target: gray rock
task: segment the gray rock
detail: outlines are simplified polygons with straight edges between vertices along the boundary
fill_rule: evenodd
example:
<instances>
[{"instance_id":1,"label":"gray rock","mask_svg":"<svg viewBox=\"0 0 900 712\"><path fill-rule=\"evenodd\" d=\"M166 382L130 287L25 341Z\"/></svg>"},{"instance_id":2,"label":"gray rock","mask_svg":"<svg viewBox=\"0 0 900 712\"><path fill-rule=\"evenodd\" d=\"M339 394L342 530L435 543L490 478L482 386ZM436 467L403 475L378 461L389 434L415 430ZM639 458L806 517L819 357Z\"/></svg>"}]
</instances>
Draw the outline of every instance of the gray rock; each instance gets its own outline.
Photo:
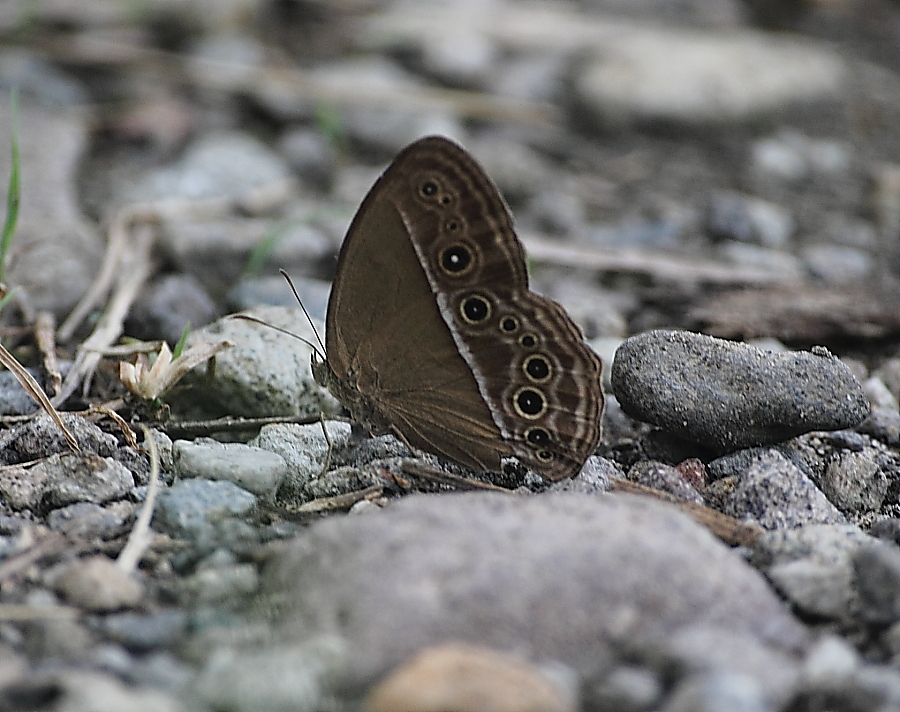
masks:
<instances>
[{"instance_id":1,"label":"gray rock","mask_svg":"<svg viewBox=\"0 0 900 712\"><path fill-rule=\"evenodd\" d=\"M9 371L2 371L0 375L0 415L22 415L32 413L40 407L36 402L21 385L15 375ZM40 382L40 374L35 370L28 368L28 372Z\"/></svg>"},{"instance_id":2,"label":"gray rock","mask_svg":"<svg viewBox=\"0 0 900 712\"><path fill-rule=\"evenodd\" d=\"M837 285L848 284L857 284L870 278L875 268L875 261L869 252L851 246L819 244L806 246L802 251L802 256L809 270L813 276L825 282Z\"/></svg>"},{"instance_id":3,"label":"gray rock","mask_svg":"<svg viewBox=\"0 0 900 712\"><path fill-rule=\"evenodd\" d=\"M332 184L338 161L338 155L335 147L320 130L302 127L288 129L280 138L279 147L282 153L292 168L306 184L321 190L327 190Z\"/></svg>"},{"instance_id":4,"label":"gray rock","mask_svg":"<svg viewBox=\"0 0 900 712\"><path fill-rule=\"evenodd\" d=\"M208 524L228 516L241 516L247 514L256 504L257 499L254 495L227 481L216 482L208 480L183 480L176 483L169 489L160 493L154 516L154 523L175 535L186 536L195 536Z\"/></svg>"},{"instance_id":5,"label":"gray rock","mask_svg":"<svg viewBox=\"0 0 900 712\"><path fill-rule=\"evenodd\" d=\"M814 643L809 650L801 668L801 685L803 689L812 692L833 692L839 690L846 685L861 664L861 659L857 651L845 639L835 635L825 635Z\"/></svg>"},{"instance_id":6,"label":"gray rock","mask_svg":"<svg viewBox=\"0 0 900 712\"><path fill-rule=\"evenodd\" d=\"M846 67L838 55L792 38L782 38L750 33L719 35L642 28L635 31L612 35L598 47L597 59L586 64L576 82L577 95L591 113L606 124L659 123L693 127L742 122L801 104L838 98L846 78Z\"/></svg>"},{"instance_id":7,"label":"gray rock","mask_svg":"<svg viewBox=\"0 0 900 712\"><path fill-rule=\"evenodd\" d=\"M856 550L853 556L853 564L856 576L855 582L859 597L859 614L864 620L878 624L891 624L900 620L900 547L876 539Z\"/></svg>"},{"instance_id":8,"label":"gray rock","mask_svg":"<svg viewBox=\"0 0 900 712\"><path fill-rule=\"evenodd\" d=\"M625 340L617 352L610 372L613 389L624 411L633 417L659 426L678 436L722 452L782 441L812 430L834 430L858 425L868 414L869 407L861 389L847 366L826 351L773 353L750 346L689 332L658 330L637 335Z\"/></svg>"},{"instance_id":9,"label":"gray rock","mask_svg":"<svg viewBox=\"0 0 900 712\"><path fill-rule=\"evenodd\" d=\"M615 669L592 689L588 693L591 709L595 709L599 712L642 712L653 708L663 695L663 685L659 677L647 668L624 665Z\"/></svg>"},{"instance_id":10,"label":"gray rock","mask_svg":"<svg viewBox=\"0 0 900 712\"><path fill-rule=\"evenodd\" d=\"M63 565L61 570L51 572L48 583L64 597L70 604L94 612L106 612L134 606L141 600L145 589L139 579L118 567L114 561L106 556L99 555L81 559Z\"/></svg>"},{"instance_id":11,"label":"gray rock","mask_svg":"<svg viewBox=\"0 0 900 712\"><path fill-rule=\"evenodd\" d=\"M699 504L703 504L703 498L692 485L685 481L679 471L674 467L650 460L644 460L635 464L628 473L628 479L645 486L664 491L677 497L682 500Z\"/></svg>"},{"instance_id":12,"label":"gray rock","mask_svg":"<svg viewBox=\"0 0 900 712\"><path fill-rule=\"evenodd\" d=\"M150 172L141 183L134 187L128 197L136 202L168 200L216 200L240 205L245 211L256 212L267 210L284 203L293 192L294 184L290 171L279 156L256 139L243 132L211 132L195 140L176 164Z\"/></svg>"},{"instance_id":13,"label":"gray rock","mask_svg":"<svg viewBox=\"0 0 900 712\"><path fill-rule=\"evenodd\" d=\"M739 478L733 490L723 501L723 512L741 519L749 517L755 520L765 529L776 529L791 528L810 523L845 523L846 519L841 513L797 466L773 448L760 454Z\"/></svg>"},{"instance_id":14,"label":"gray rock","mask_svg":"<svg viewBox=\"0 0 900 712\"><path fill-rule=\"evenodd\" d=\"M617 464L611 460L597 456L590 456L582 468L575 477L559 481L550 486L546 491L554 493L563 493L568 492L586 494L601 494L609 491L612 485L612 480L616 478L622 478L624 475Z\"/></svg>"},{"instance_id":15,"label":"gray rock","mask_svg":"<svg viewBox=\"0 0 900 712\"><path fill-rule=\"evenodd\" d=\"M23 467L7 467L0 469L0 498L10 508L17 511L26 511L35 509L39 505L43 492L43 486L48 474L42 467L35 467L27 469Z\"/></svg>"},{"instance_id":16,"label":"gray rock","mask_svg":"<svg viewBox=\"0 0 900 712\"><path fill-rule=\"evenodd\" d=\"M287 475L283 489L283 496L294 497L300 494L311 481L319 477L325 465L329 449L320 423L307 425L289 424L276 424L264 426L256 437L251 440L249 445L276 453L287 463ZM351 426L346 423L332 421L324 423L333 447L332 454L346 445L350 436Z\"/></svg>"},{"instance_id":17,"label":"gray rock","mask_svg":"<svg viewBox=\"0 0 900 712\"><path fill-rule=\"evenodd\" d=\"M188 708L178 697L153 688L129 686L108 674L82 669L74 669L60 672L56 679L54 705L58 705L58 709L68 712L184 712Z\"/></svg>"},{"instance_id":18,"label":"gray rock","mask_svg":"<svg viewBox=\"0 0 900 712\"><path fill-rule=\"evenodd\" d=\"M663 709L667 712L775 712L776 708L767 703L761 686L758 681L745 674L724 672L717 672L690 677L678 685L667 701Z\"/></svg>"},{"instance_id":19,"label":"gray rock","mask_svg":"<svg viewBox=\"0 0 900 712\"><path fill-rule=\"evenodd\" d=\"M193 605L211 605L221 608L226 604L233 607L238 605L249 596L257 591L259 584L259 577L256 566L252 564L233 564L202 569L183 580L182 589Z\"/></svg>"},{"instance_id":20,"label":"gray rock","mask_svg":"<svg viewBox=\"0 0 900 712\"><path fill-rule=\"evenodd\" d=\"M197 279L205 289L213 293L220 293L232 288L238 280L246 277L247 269L255 250L267 247L264 262L254 265L256 271L283 268L292 274L306 274L312 265L330 258L335 249L335 241L324 231L310 221L309 215L287 216L276 224L270 218L249 218L169 219L161 222L162 246L170 260L182 271ZM288 306L296 307L296 302L283 278L277 278Z\"/></svg>"},{"instance_id":21,"label":"gray rock","mask_svg":"<svg viewBox=\"0 0 900 712\"><path fill-rule=\"evenodd\" d=\"M188 628L188 619L185 612L178 610L170 610L152 613L121 613L107 615L98 621L98 628L107 637L125 646L130 652L144 653L162 647L173 647L182 637Z\"/></svg>"},{"instance_id":22,"label":"gray rock","mask_svg":"<svg viewBox=\"0 0 900 712\"><path fill-rule=\"evenodd\" d=\"M856 527L845 525L808 525L794 529L784 529L768 533L760 539L754 552L754 561L788 600L800 610L815 615L839 620L849 618L854 614L857 594L853 557L857 550L871 542L871 538Z\"/></svg>"},{"instance_id":23,"label":"gray rock","mask_svg":"<svg viewBox=\"0 0 900 712\"><path fill-rule=\"evenodd\" d=\"M712 626L755 641L754 651L768 651L770 666L760 683L767 694L780 698L787 692L780 686L793 667L793 650L804 647L805 634L756 572L681 512L656 502L622 495L591 497L565 494L527 497L487 494L410 496L377 513L318 521L277 556L264 573L264 590L284 605L280 621L282 633L300 640L319 633L336 633L349 640L348 685L371 682L424 646L453 638L500 649L526 650L533 660L557 660L578 671L589 685L600 681L592 677L615 662L624 634L628 642L628 663L659 659L661 644L692 623ZM757 672L766 666L754 664L743 669L739 659L737 672ZM771 666L778 666L782 673L773 676Z\"/></svg>"},{"instance_id":24,"label":"gray rock","mask_svg":"<svg viewBox=\"0 0 900 712\"><path fill-rule=\"evenodd\" d=\"M194 693L212 709L228 709L237 712L316 712L335 708L329 689L331 680L341 671L346 653L344 642L334 637L324 637L292 645L267 645L264 649L241 652L223 647L212 654L195 682Z\"/></svg>"},{"instance_id":25,"label":"gray rock","mask_svg":"<svg viewBox=\"0 0 900 712\"><path fill-rule=\"evenodd\" d=\"M47 414L43 413L33 419L15 428L13 433L7 433L3 451L4 461L9 464L43 458L55 453L69 454L71 450L63 433L55 422ZM115 437L103 431L95 424L78 415L70 413L61 413L62 420L83 451L106 457L114 456L119 448Z\"/></svg>"},{"instance_id":26,"label":"gray rock","mask_svg":"<svg viewBox=\"0 0 900 712\"><path fill-rule=\"evenodd\" d=\"M263 276L257 278L244 278L228 294L228 301L235 311L249 310L261 306L273 306L291 308L297 308L297 300L287 287L283 277ZM313 319L324 322L327 311L327 304L330 296L331 282L294 275L292 280L304 306Z\"/></svg>"},{"instance_id":27,"label":"gray rock","mask_svg":"<svg viewBox=\"0 0 900 712\"><path fill-rule=\"evenodd\" d=\"M56 508L79 502L91 502L100 504L122 498L128 494L134 486L134 478L126 468L111 458L103 458L90 454L71 454L69 455L53 455L39 465L46 475L42 488L42 504L49 508Z\"/></svg>"},{"instance_id":28,"label":"gray rock","mask_svg":"<svg viewBox=\"0 0 900 712\"><path fill-rule=\"evenodd\" d=\"M767 138L761 139L752 146L750 163L751 173L763 180L770 181L773 177L788 182L796 182L813 175L832 175L844 173L852 165L853 149L849 143L826 139L811 138L795 131L788 130Z\"/></svg>"},{"instance_id":29,"label":"gray rock","mask_svg":"<svg viewBox=\"0 0 900 712\"><path fill-rule=\"evenodd\" d=\"M780 249L787 248L794 229L794 222L790 213L779 205L733 191L717 191L711 196L706 218L706 228L708 233L717 238L760 244L765 247Z\"/></svg>"},{"instance_id":30,"label":"gray rock","mask_svg":"<svg viewBox=\"0 0 900 712\"><path fill-rule=\"evenodd\" d=\"M275 452L239 443L222 443L208 438L196 441L177 440L173 445L176 474L185 478L197 477L213 480L227 480L264 499L273 499L287 472L287 462Z\"/></svg>"},{"instance_id":31,"label":"gray rock","mask_svg":"<svg viewBox=\"0 0 900 712\"><path fill-rule=\"evenodd\" d=\"M186 327L197 328L204 326L216 317L216 305L195 277L187 274L172 274L163 276L141 291L129 314L128 333L138 338L146 340L165 340L171 345L178 342Z\"/></svg>"},{"instance_id":32,"label":"gray rock","mask_svg":"<svg viewBox=\"0 0 900 712\"><path fill-rule=\"evenodd\" d=\"M89 502L81 502L54 510L47 516L47 523L52 531L61 531L71 536L82 537L88 537L105 534L119 530L125 522L120 515L97 504Z\"/></svg>"},{"instance_id":33,"label":"gray rock","mask_svg":"<svg viewBox=\"0 0 900 712\"><path fill-rule=\"evenodd\" d=\"M874 460L871 452L860 452L842 451L830 462L818 483L823 492L831 502L844 512L858 512L878 510L884 500L889 484L888 479Z\"/></svg>"},{"instance_id":34,"label":"gray rock","mask_svg":"<svg viewBox=\"0 0 900 712\"><path fill-rule=\"evenodd\" d=\"M22 101L19 110L20 171L23 178L23 194L13 244L18 259L11 260L5 282L23 289L31 311L48 310L63 318L93 283L103 257L104 241L82 212L77 178L89 133L89 117L82 112L37 106L28 101ZM0 135L12 136L8 100L0 105ZM0 175L10 176L10 150L0 151ZM6 86L21 86L19 81L12 81ZM27 176L40 176L38 180L29 180Z\"/></svg>"},{"instance_id":35,"label":"gray rock","mask_svg":"<svg viewBox=\"0 0 900 712\"><path fill-rule=\"evenodd\" d=\"M337 411L337 402L314 381L310 368L310 349L301 342L266 326L237 319L222 319L203 329L193 332L188 340L188 345L226 340L236 345L216 355L216 369L211 377L196 370L185 377L184 384L193 386L189 406L208 408L214 414L227 413L233 416L256 417L279 415L295 415L316 416ZM294 333L315 343L315 336L300 309L261 307L248 312L253 316Z\"/></svg>"},{"instance_id":36,"label":"gray rock","mask_svg":"<svg viewBox=\"0 0 900 712\"><path fill-rule=\"evenodd\" d=\"M805 278L806 271L801 260L797 257L785 251L732 240L721 242L716 251L718 257L739 266L768 271L776 278L782 281Z\"/></svg>"}]
</instances>

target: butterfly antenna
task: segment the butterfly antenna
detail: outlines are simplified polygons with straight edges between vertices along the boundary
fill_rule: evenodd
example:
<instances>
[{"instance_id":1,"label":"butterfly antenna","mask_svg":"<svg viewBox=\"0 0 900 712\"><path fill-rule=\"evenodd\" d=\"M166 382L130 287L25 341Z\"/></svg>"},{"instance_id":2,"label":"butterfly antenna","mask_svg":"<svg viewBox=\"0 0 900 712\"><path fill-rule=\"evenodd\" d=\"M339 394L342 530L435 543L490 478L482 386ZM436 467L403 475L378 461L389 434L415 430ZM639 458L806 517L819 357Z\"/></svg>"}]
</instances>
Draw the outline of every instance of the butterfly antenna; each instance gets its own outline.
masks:
<instances>
[{"instance_id":1,"label":"butterfly antenna","mask_svg":"<svg viewBox=\"0 0 900 712\"><path fill-rule=\"evenodd\" d=\"M262 325L284 334L292 337L308 345L316 354L320 359L325 360L324 353L320 350L316 344L301 336L300 336L289 330L270 323L251 315L245 314L232 314L228 318L244 320Z\"/></svg>"},{"instance_id":2,"label":"butterfly antenna","mask_svg":"<svg viewBox=\"0 0 900 712\"><path fill-rule=\"evenodd\" d=\"M301 300L291 278L283 268L278 270L288 283L299 305L307 319L312 329L318 343L321 348L321 352L313 347L316 352L323 354L322 358L327 361L327 352L324 344L307 310Z\"/></svg>"}]
</instances>

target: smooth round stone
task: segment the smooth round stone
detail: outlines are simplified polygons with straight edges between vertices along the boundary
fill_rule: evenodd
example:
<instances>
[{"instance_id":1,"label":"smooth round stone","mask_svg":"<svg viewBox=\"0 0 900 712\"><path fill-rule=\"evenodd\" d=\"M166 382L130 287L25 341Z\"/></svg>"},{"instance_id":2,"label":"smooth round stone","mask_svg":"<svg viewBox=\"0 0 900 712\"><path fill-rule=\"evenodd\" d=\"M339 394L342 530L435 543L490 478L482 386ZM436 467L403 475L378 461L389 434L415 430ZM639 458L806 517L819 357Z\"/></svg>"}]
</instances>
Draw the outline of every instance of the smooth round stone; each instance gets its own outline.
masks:
<instances>
[{"instance_id":1,"label":"smooth round stone","mask_svg":"<svg viewBox=\"0 0 900 712\"><path fill-rule=\"evenodd\" d=\"M776 443L810 431L843 429L858 425L869 413L869 406L860 386L847 366L823 349L810 352L769 352L752 346L685 331L655 330L627 338L617 351L611 370L612 388L624 411L633 418L654 424L683 439L701 444L717 452L727 452L743 448Z\"/></svg>"}]
</instances>

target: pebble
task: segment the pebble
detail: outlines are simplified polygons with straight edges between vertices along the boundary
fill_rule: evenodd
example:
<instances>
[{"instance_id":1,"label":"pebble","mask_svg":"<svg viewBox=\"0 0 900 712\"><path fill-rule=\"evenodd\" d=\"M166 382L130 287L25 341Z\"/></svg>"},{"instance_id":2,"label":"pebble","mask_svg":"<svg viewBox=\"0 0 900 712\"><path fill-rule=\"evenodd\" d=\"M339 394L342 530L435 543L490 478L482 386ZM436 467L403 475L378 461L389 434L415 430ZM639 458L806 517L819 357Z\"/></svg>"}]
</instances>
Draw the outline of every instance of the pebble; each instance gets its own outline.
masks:
<instances>
[{"instance_id":1,"label":"pebble","mask_svg":"<svg viewBox=\"0 0 900 712\"><path fill-rule=\"evenodd\" d=\"M39 467L45 472L45 479L42 486L41 500L43 505L52 509L80 502L91 502L100 504L125 497L134 487L134 479L130 471L112 458L104 458L91 454L71 454L62 456L54 455L47 459Z\"/></svg>"},{"instance_id":2,"label":"pebble","mask_svg":"<svg viewBox=\"0 0 900 712\"><path fill-rule=\"evenodd\" d=\"M425 649L393 671L367 694L365 705L367 712L433 712L439 710L450 712L575 712L574 695L566 694L548 680L538 668L515 656L486 648L459 643L449 643Z\"/></svg>"},{"instance_id":3,"label":"pebble","mask_svg":"<svg viewBox=\"0 0 900 712\"><path fill-rule=\"evenodd\" d=\"M454 639L494 648L527 650L532 660L554 659L578 671L586 685L599 684L597 660L618 661L617 629L628 627L628 664L650 663L661 671L676 662L660 650L662 642L691 625L718 627L756 655L755 659L734 657L735 671L756 675L765 690L781 698L784 681L794 666L791 650L802 647L805 635L756 571L679 510L644 498L622 495L597 497L569 494L528 497L473 493L408 496L375 513L317 521L277 554L264 573L263 592L287 603L279 620L284 635L305 637L321 632L338 633L349 641L348 684L365 684L379 678L424 647ZM765 629L766 642L755 637Z\"/></svg>"},{"instance_id":4,"label":"pebble","mask_svg":"<svg viewBox=\"0 0 900 712\"><path fill-rule=\"evenodd\" d=\"M77 560L67 565L60 571L54 572L51 583L70 604L94 612L112 611L134 606L140 601L144 593L144 587L138 579L122 570L112 559L100 555Z\"/></svg>"},{"instance_id":5,"label":"pebble","mask_svg":"<svg viewBox=\"0 0 900 712\"><path fill-rule=\"evenodd\" d=\"M256 250L262 258L261 263L252 265L255 270L266 270L273 274L276 268L283 268L291 274L306 274L322 261L330 259L335 249L334 240L323 230L310 222L309 218L286 216L277 222L270 218L236 217L199 219L173 218L161 222L161 247L170 261L181 271L193 276L209 292L219 294L233 288L236 282L246 277L250 263L257 259ZM289 288L283 278L279 278L285 298L292 297ZM288 304L296 307L296 302L290 299Z\"/></svg>"},{"instance_id":6,"label":"pebble","mask_svg":"<svg viewBox=\"0 0 900 712\"><path fill-rule=\"evenodd\" d=\"M188 629L188 617L186 612L181 610L169 610L153 613L116 613L105 616L98 621L98 630L107 637L123 645L131 652L143 654L162 647L174 647L182 638Z\"/></svg>"},{"instance_id":7,"label":"pebble","mask_svg":"<svg viewBox=\"0 0 900 712\"><path fill-rule=\"evenodd\" d=\"M7 506L16 511L29 511L35 509L40 503L43 492L43 485L48 475L44 468L40 467L25 468L8 466L0 470L0 497Z\"/></svg>"},{"instance_id":8,"label":"pebble","mask_svg":"<svg viewBox=\"0 0 900 712\"><path fill-rule=\"evenodd\" d=\"M873 257L868 251L849 246L837 245L819 244L804 247L801 251L802 257L810 273L815 277L829 284L840 285L854 285L870 279L875 269L875 262Z\"/></svg>"},{"instance_id":9,"label":"pebble","mask_svg":"<svg viewBox=\"0 0 900 712\"><path fill-rule=\"evenodd\" d=\"M271 500L285 478L288 466L284 459L275 452L239 443L223 443L207 438L192 441L178 440L173 443L176 475L186 478L200 478L229 481L265 500Z\"/></svg>"},{"instance_id":10,"label":"pebble","mask_svg":"<svg viewBox=\"0 0 900 712\"><path fill-rule=\"evenodd\" d=\"M642 485L666 492L681 500L698 504L703 504L703 498L692 485L685 481L680 472L676 468L663 463L650 460L644 460L635 464L628 472L628 479Z\"/></svg>"},{"instance_id":11,"label":"pebble","mask_svg":"<svg viewBox=\"0 0 900 712\"><path fill-rule=\"evenodd\" d=\"M195 277L188 274L170 274L159 278L142 290L130 311L127 328L129 334L144 340L164 340L171 344L177 343L186 328L199 328L212 321L216 316L217 307L207 292Z\"/></svg>"},{"instance_id":12,"label":"pebble","mask_svg":"<svg viewBox=\"0 0 900 712\"><path fill-rule=\"evenodd\" d=\"M624 476L620 468L614 461L597 456L590 456L575 477L562 480L555 483L548 488L547 492L560 493L600 494L610 491L613 480Z\"/></svg>"},{"instance_id":13,"label":"pebble","mask_svg":"<svg viewBox=\"0 0 900 712\"><path fill-rule=\"evenodd\" d=\"M611 371L611 384L623 410L634 418L657 425L684 439L723 452L777 442L814 430L835 430L858 425L870 411L862 390L847 366L826 351L773 353L743 344L685 331L655 330L627 338L617 352Z\"/></svg>"},{"instance_id":14,"label":"pebble","mask_svg":"<svg viewBox=\"0 0 900 712\"><path fill-rule=\"evenodd\" d=\"M182 588L192 605L210 605L220 609L225 606L236 607L257 591L259 584L259 578L256 566L249 564L235 564L199 570L181 582Z\"/></svg>"},{"instance_id":15,"label":"pebble","mask_svg":"<svg viewBox=\"0 0 900 712\"><path fill-rule=\"evenodd\" d=\"M249 445L268 451L281 457L286 464L287 473L283 488L283 495L287 497L295 497L301 493L311 481L319 477L325 466L328 455L328 444L324 437L321 424L300 425L296 424L275 424L264 426L256 437L250 441ZM339 450L346 445L350 437L351 428L349 424L340 422L326 421L325 425L334 450Z\"/></svg>"},{"instance_id":16,"label":"pebble","mask_svg":"<svg viewBox=\"0 0 900 712\"><path fill-rule=\"evenodd\" d=\"M718 672L714 673L692 676L677 686L667 701L665 708L667 712L773 712L773 708L767 701L759 683L749 676L737 673Z\"/></svg>"},{"instance_id":17,"label":"pebble","mask_svg":"<svg viewBox=\"0 0 900 712\"><path fill-rule=\"evenodd\" d=\"M226 340L236 345L216 355L216 370L211 377L197 369L184 378L184 384L193 386L189 405L208 409L212 416L225 412L232 416L255 417L286 415L317 416L338 411L338 404L330 394L316 383L310 369L310 349L298 340L265 326L237 319L221 319L207 327L192 333L188 339L188 345ZM259 306L248 313L271 324L288 330L316 344L315 335L301 310Z\"/></svg>"},{"instance_id":18,"label":"pebble","mask_svg":"<svg viewBox=\"0 0 900 712\"><path fill-rule=\"evenodd\" d=\"M805 689L821 691L840 689L855 672L861 663L860 655L845 639L835 635L824 635L814 643L808 652L801 668L801 674L802 684Z\"/></svg>"},{"instance_id":19,"label":"pebble","mask_svg":"<svg viewBox=\"0 0 900 712\"><path fill-rule=\"evenodd\" d=\"M788 38L752 33L730 33L726 36L674 30L654 30L644 27L635 32L612 35L595 46L596 58L586 63L575 84L578 97L590 113L606 125L661 123L694 128L744 122L810 102L832 101L838 97L846 81L847 69L838 55L822 47Z\"/></svg>"},{"instance_id":20,"label":"pebble","mask_svg":"<svg viewBox=\"0 0 900 712\"><path fill-rule=\"evenodd\" d=\"M805 277L806 271L801 260L796 256L785 251L732 240L720 242L716 251L721 259L739 266L769 271L781 281L799 280Z\"/></svg>"},{"instance_id":21,"label":"pebble","mask_svg":"<svg viewBox=\"0 0 900 712\"><path fill-rule=\"evenodd\" d=\"M346 654L346 644L336 637L318 637L293 645L267 643L265 647L258 650L238 651L228 646L220 646L211 653L192 687L193 693L211 709L227 709L236 712L258 712L265 711L320 712L327 709L337 709L328 685L343 671Z\"/></svg>"},{"instance_id":22,"label":"pebble","mask_svg":"<svg viewBox=\"0 0 900 712\"><path fill-rule=\"evenodd\" d=\"M296 308L297 300L287 287L284 278L278 277L243 278L228 294L228 302L235 311L249 310L262 305L292 308ZM296 275L291 277L303 305L313 319L324 322L327 312L327 304L330 296L331 282Z\"/></svg>"},{"instance_id":23,"label":"pebble","mask_svg":"<svg viewBox=\"0 0 900 712\"><path fill-rule=\"evenodd\" d=\"M813 524L791 529L783 529L767 533L758 541L752 560L765 574L794 607L806 613L835 620L849 619L854 613L856 595L853 556L858 549L869 544L873 540L856 527L848 525L817 525Z\"/></svg>"},{"instance_id":24,"label":"pebble","mask_svg":"<svg viewBox=\"0 0 900 712\"><path fill-rule=\"evenodd\" d=\"M338 159L336 148L319 130L296 126L288 129L279 140L279 150L294 172L299 175L306 186L322 191L327 191L333 185Z\"/></svg>"},{"instance_id":25,"label":"pebble","mask_svg":"<svg viewBox=\"0 0 900 712\"><path fill-rule=\"evenodd\" d=\"M717 191L712 194L707 210L706 223L706 231L715 238L748 242L775 249L787 249L795 228L794 221L789 211L774 203L732 191Z\"/></svg>"},{"instance_id":26,"label":"pebble","mask_svg":"<svg viewBox=\"0 0 900 712\"><path fill-rule=\"evenodd\" d=\"M288 167L278 154L250 135L235 131L215 131L196 138L175 164L152 171L139 183L135 185L127 197L136 202L168 200L187 201L222 201L235 204L251 214L266 211L285 203L294 191L294 182Z\"/></svg>"},{"instance_id":27,"label":"pebble","mask_svg":"<svg viewBox=\"0 0 900 712\"><path fill-rule=\"evenodd\" d=\"M257 499L254 495L228 481L192 480L177 481L171 488L160 493L154 515L154 523L175 536L196 537L206 525L228 516L244 516L256 506Z\"/></svg>"},{"instance_id":28,"label":"pebble","mask_svg":"<svg viewBox=\"0 0 900 712\"><path fill-rule=\"evenodd\" d=\"M853 563L856 576L856 586L859 596L859 609L861 617L868 622L884 625L890 625L900 620L900 548L879 539L859 548L853 555Z\"/></svg>"},{"instance_id":29,"label":"pebble","mask_svg":"<svg viewBox=\"0 0 900 712\"><path fill-rule=\"evenodd\" d=\"M599 712L642 712L655 708L663 694L663 684L661 679L647 668L624 665L616 668L592 689L586 692L588 699Z\"/></svg>"},{"instance_id":30,"label":"pebble","mask_svg":"<svg viewBox=\"0 0 900 712\"><path fill-rule=\"evenodd\" d=\"M119 531L124 523L123 518L118 514L92 502L80 502L51 511L47 517L47 524L51 530L63 532L70 536L79 537L103 536L105 534Z\"/></svg>"},{"instance_id":31,"label":"pebble","mask_svg":"<svg viewBox=\"0 0 900 712\"><path fill-rule=\"evenodd\" d=\"M177 697L152 688L129 686L108 674L82 669L75 669L59 673L56 678L54 708L68 712L186 712L187 706Z\"/></svg>"},{"instance_id":32,"label":"pebble","mask_svg":"<svg viewBox=\"0 0 900 712\"><path fill-rule=\"evenodd\" d=\"M843 512L855 512L876 511L880 509L887 493L889 482L887 477L869 452L853 452L843 451L836 454L817 483L829 500Z\"/></svg>"},{"instance_id":33,"label":"pebble","mask_svg":"<svg viewBox=\"0 0 900 712\"><path fill-rule=\"evenodd\" d=\"M760 452L740 475L734 488L723 502L723 509L725 513L740 519L750 517L767 530L791 528L811 523L835 524L847 522L843 515L812 482L801 469L775 448Z\"/></svg>"},{"instance_id":34,"label":"pebble","mask_svg":"<svg viewBox=\"0 0 900 712\"><path fill-rule=\"evenodd\" d=\"M0 415L23 415L32 413L40 407L37 403L21 385L15 375L8 371L2 371L0 375ZM27 369L30 374L40 382L41 375L34 369Z\"/></svg>"},{"instance_id":35,"label":"pebble","mask_svg":"<svg viewBox=\"0 0 900 712\"><path fill-rule=\"evenodd\" d=\"M749 165L752 174L761 177L775 178L788 182L798 182L812 175L834 175L846 172L852 163L853 149L850 144L836 140L812 138L793 130L786 130L775 135L761 139L752 145Z\"/></svg>"}]
</instances>

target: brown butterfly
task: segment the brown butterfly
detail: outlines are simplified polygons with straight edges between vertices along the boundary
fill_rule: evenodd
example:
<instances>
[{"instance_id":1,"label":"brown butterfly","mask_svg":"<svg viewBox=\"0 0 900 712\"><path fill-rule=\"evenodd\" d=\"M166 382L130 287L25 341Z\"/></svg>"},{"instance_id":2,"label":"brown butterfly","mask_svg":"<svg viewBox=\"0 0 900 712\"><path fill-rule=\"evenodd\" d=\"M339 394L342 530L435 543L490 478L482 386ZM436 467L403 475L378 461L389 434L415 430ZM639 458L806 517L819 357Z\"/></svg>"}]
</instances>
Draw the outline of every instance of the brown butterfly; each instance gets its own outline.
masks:
<instances>
[{"instance_id":1,"label":"brown butterfly","mask_svg":"<svg viewBox=\"0 0 900 712\"><path fill-rule=\"evenodd\" d=\"M370 190L353 220L341 249L327 312L326 329L327 362L314 359L315 378L339 399L354 420L374 434L392 433L408 444L473 469L499 471L502 457L512 456L551 481L575 475L598 445L603 404L600 358L584 343L582 333L560 305L529 290L524 251L514 231L510 212L494 184L466 150L441 136L417 140L402 151Z\"/></svg>"}]
</instances>

